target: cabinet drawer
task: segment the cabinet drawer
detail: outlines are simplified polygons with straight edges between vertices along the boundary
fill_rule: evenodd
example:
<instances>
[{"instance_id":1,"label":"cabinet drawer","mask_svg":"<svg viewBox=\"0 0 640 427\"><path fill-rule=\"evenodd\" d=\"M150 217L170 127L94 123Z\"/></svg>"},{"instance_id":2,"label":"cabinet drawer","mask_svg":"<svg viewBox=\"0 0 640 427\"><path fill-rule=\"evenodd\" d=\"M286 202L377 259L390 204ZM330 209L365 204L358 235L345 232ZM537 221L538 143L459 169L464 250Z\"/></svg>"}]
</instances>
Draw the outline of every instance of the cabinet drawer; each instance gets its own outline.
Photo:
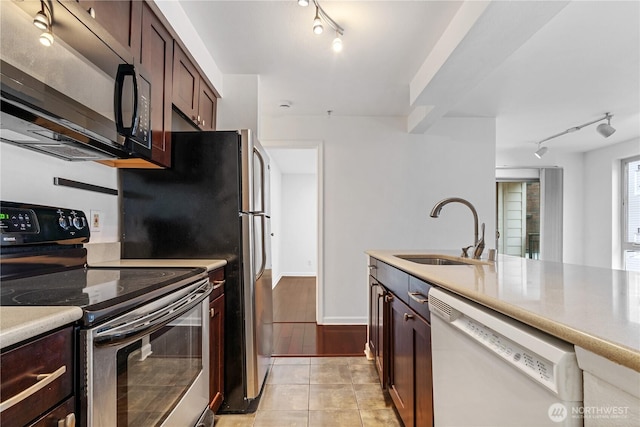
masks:
<instances>
[{"instance_id":1,"label":"cabinet drawer","mask_svg":"<svg viewBox=\"0 0 640 427\"><path fill-rule=\"evenodd\" d=\"M0 358L0 363L2 367L2 381L0 391L0 400L4 402L30 388L33 392L19 402L3 411L2 415L2 427L23 426L34 420L64 400L72 394L73 362L73 329L69 327L28 343L2 354ZM36 384L47 384L37 390ZM53 377L42 377L56 373Z\"/></svg>"},{"instance_id":2,"label":"cabinet drawer","mask_svg":"<svg viewBox=\"0 0 640 427\"><path fill-rule=\"evenodd\" d=\"M411 276L409 280L409 290L408 294L409 298L409 306L422 317L430 323L430 314L428 306L428 293L432 285L421 280Z\"/></svg>"},{"instance_id":3,"label":"cabinet drawer","mask_svg":"<svg viewBox=\"0 0 640 427\"><path fill-rule=\"evenodd\" d=\"M409 276L408 274L396 268L382 262L378 260L377 265L377 280L404 302L408 304Z\"/></svg>"},{"instance_id":4,"label":"cabinet drawer","mask_svg":"<svg viewBox=\"0 0 640 427\"><path fill-rule=\"evenodd\" d=\"M215 286L210 296L210 301L214 300L224 293L225 281L224 270L222 267L217 269L209 272L209 281Z\"/></svg>"},{"instance_id":5,"label":"cabinet drawer","mask_svg":"<svg viewBox=\"0 0 640 427\"><path fill-rule=\"evenodd\" d=\"M28 427L58 427L59 421L69 419L67 425L72 425L70 418L75 419L75 411L74 398L71 397L57 407L53 409L48 413L42 416L42 417Z\"/></svg>"}]
</instances>

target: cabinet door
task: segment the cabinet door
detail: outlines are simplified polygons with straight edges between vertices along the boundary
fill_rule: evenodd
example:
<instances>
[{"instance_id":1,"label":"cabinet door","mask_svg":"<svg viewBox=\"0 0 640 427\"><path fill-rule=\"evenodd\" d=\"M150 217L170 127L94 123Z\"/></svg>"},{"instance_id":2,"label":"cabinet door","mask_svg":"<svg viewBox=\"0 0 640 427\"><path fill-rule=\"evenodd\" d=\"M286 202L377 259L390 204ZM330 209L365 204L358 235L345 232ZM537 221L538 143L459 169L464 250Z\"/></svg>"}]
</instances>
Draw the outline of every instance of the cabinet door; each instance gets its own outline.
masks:
<instances>
[{"instance_id":1,"label":"cabinet door","mask_svg":"<svg viewBox=\"0 0 640 427\"><path fill-rule=\"evenodd\" d=\"M151 121L152 143L152 159L165 166L171 166L171 110L172 86L173 38L145 2L142 12L142 23L141 54L140 61L144 69L150 73L151 91Z\"/></svg>"},{"instance_id":2,"label":"cabinet door","mask_svg":"<svg viewBox=\"0 0 640 427\"><path fill-rule=\"evenodd\" d=\"M369 348L372 354L382 387L386 389L388 375L387 374L387 365L386 346L387 336L385 326L387 322L387 304L385 300L387 293L384 287L370 276L370 307L369 330Z\"/></svg>"},{"instance_id":3,"label":"cabinet door","mask_svg":"<svg viewBox=\"0 0 640 427\"><path fill-rule=\"evenodd\" d=\"M391 340L390 357L390 394L405 427L417 426L424 427L429 427L433 425L432 381L430 325L406 304L394 296L390 305Z\"/></svg>"},{"instance_id":4,"label":"cabinet door","mask_svg":"<svg viewBox=\"0 0 640 427\"><path fill-rule=\"evenodd\" d=\"M78 0L80 6L117 41L132 52L139 51L140 33L140 27L142 8L142 2L133 0L112 0L108 1L100 0Z\"/></svg>"},{"instance_id":5,"label":"cabinet door","mask_svg":"<svg viewBox=\"0 0 640 427\"><path fill-rule=\"evenodd\" d=\"M224 316L225 296L221 295L210 303L210 408L215 412L220 406L223 400L224 386Z\"/></svg>"},{"instance_id":6,"label":"cabinet door","mask_svg":"<svg viewBox=\"0 0 640 427\"><path fill-rule=\"evenodd\" d=\"M414 359L413 330L411 323L414 319L409 316L414 316L411 309L397 297L393 297L390 304L390 384L390 394L405 427L411 427L415 425L414 418L414 391L413 387L415 374L413 363Z\"/></svg>"},{"instance_id":7,"label":"cabinet door","mask_svg":"<svg viewBox=\"0 0 640 427\"><path fill-rule=\"evenodd\" d=\"M181 48L176 44L174 44L173 71L173 104L186 116L195 123L197 119L198 111L198 99L200 80L200 76L198 72Z\"/></svg>"},{"instance_id":8,"label":"cabinet door","mask_svg":"<svg viewBox=\"0 0 640 427\"><path fill-rule=\"evenodd\" d=\"M198 119L199 121L199 127L204 131L216 130L216 120L217 98L213 92L205 82L201 79L200 83L199 100L199 109L198 107L199 115Z\"/></svg>"}]
</instances>

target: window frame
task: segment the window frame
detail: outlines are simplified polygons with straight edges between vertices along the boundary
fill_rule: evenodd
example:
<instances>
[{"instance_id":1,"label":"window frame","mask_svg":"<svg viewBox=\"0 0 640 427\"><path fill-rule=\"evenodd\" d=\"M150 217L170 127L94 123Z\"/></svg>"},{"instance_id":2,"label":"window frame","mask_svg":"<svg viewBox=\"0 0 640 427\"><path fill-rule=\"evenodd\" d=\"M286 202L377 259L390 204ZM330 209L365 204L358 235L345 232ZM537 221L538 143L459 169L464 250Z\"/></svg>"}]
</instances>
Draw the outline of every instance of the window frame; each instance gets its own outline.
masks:
<instances>
[{"instance_id":1,"label":"window frame","mask_svg":"<svg viewBox=\"0 0 640 427\"><path fill-rule=\"evenodd\" d=\"M629 169L628 165L631 163L640 161L640 155L629 157L621 160L622 172L621 193L622 191L622 225L621 230L622 234L621 239L621 249L622 265L625 270L627 270L626 259L626 251L634 251L640 253L640 245L631 241L628 241L627 237L629 234L628 199L629 189Z\"/></svg>"}]
</instances>

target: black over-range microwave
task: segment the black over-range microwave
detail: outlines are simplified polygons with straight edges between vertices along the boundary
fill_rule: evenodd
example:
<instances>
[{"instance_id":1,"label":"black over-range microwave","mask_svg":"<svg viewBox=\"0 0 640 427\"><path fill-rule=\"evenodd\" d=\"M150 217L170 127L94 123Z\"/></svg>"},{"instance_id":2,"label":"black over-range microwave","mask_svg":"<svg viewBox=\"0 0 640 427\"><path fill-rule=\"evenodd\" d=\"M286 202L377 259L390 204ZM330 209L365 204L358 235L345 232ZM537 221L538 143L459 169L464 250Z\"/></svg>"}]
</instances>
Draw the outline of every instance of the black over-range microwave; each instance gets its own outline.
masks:
<instances>
[{"instance_id":1,"label":"black over-range microwave","mask_svg":"<svg viewBox=\"0 0 640 427\"><path fill-rule=\"evenodd\" d=\"M34 17L42 7L40 1L26 1L17 2L0 1L0 40L2 44L0 51L1 112L0 135L2 141L67 160L100 160L136 157L151 160L150 93L150 80L148 74L140 69L126 49L110 40L106 43L79 20L65 4L57 1L45 2L50 6L47 10L53 17L51 27L55 43L48 47L40 44L39 38L42 31L33 25Z\"/></svg>"}]
</instances>

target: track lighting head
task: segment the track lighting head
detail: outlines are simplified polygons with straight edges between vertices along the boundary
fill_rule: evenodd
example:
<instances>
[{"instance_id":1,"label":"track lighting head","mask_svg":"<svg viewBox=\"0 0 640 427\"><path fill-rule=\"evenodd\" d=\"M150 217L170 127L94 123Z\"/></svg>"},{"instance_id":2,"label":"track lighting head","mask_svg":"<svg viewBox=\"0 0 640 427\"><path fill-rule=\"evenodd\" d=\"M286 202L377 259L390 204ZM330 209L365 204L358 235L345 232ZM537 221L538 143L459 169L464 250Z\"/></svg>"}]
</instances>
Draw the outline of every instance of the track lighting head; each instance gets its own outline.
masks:
<instances>
[{"instance_id":1,"label":"track lighting head","mask_svg":"<svg viewBox=\"0 0 640 427\"><path fill-rule=\"evenodd\" d=\"M45 13L44 10L40 10L35 16L33 22L34 26L35 26L41 30L47 30L49 26L49 22L48 18Z\"/></svg>"},{"instance_id":2,"label":"track lighting head","mask_svg":"<svg viewBox=\"0 0 640 427\"><path fill-rule=\"evenodd\" d=\"M544 146L540 147L540 144L538 150L534 153L537 158L540 159L545 155L548 150L548 148Z\"/></svg>"},{"instance_id":3,"label":"track lighting head","mask_svg":"<svg viewBox=\"0 0 640 427\"><path fill-rule=\"evenodd\" d=\"M318 13L318 8L316 8L316 15L313 22L313 32L317 35L318 35L322 34L323 30L323 25Z\"/></svg>"},{"instance_id":4,"label":"track lighting head","mask_svg":"<svg viewBox=\"0 0 640 427\"><path fill-rule=\"evenodd\" d=\"M610 121L612 116L608 113L606 115L607 123L603 123L599 125L598 125L596 129L599 134L606 138L607 138L613 134L616 130L617 129L613 128L610 124Z\"/></svg>"}]
</instances>

